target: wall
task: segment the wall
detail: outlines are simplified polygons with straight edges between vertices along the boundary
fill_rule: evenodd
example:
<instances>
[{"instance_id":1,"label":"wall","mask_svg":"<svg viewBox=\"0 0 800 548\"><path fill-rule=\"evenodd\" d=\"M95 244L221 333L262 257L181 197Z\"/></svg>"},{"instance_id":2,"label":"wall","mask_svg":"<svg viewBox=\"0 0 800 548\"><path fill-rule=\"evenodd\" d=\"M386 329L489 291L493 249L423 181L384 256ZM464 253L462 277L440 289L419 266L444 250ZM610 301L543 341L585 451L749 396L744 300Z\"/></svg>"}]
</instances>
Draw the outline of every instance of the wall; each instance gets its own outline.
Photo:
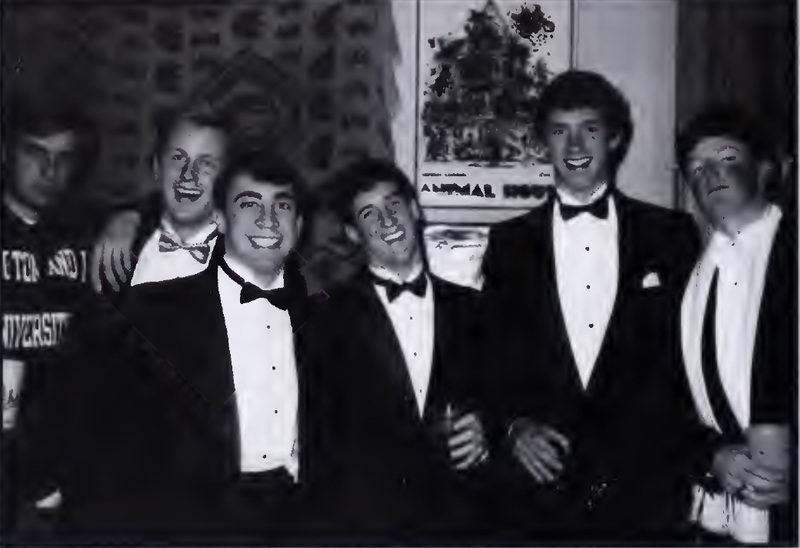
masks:
<instances>
[{"instance_id":1,"label":"wall","mask_svg":"<svg viewBox=\"0 0 800 548\"><path fill-rule=\"evenodd\" d=\"M97 3L91 0L74 0L68 3L12 0L4 3L3 36L5 87L21 89L23 94L68 95L91 111L99 123L103 145L92 187L100 199L111 201L133 198L153 186L149 155L154 118L167 107L187 104L215 86L233 89L249 101L259 96L277 115L253 116L261 127L272 131L265 144L283 149L315 184L356 154L393 155L389 112L397 96L390 67L397 48L389 0L343 0L219 1L214 3L142 2ZM299 112L289 120L279 120L281 112ZM232 103L235 99L215 96L215 101Z\"/></svg>"},{"instance_id":2,"label":"wall","mask_svg":"<svg viewBox=\"0 0 800 548\"><path fill-rule=\"evenodd\" d=\"M619 187L633 197L668 207L674 206L675 197L672 167L674 163L673 147L675 111L675 66L677 2L673 0L578 0L577 19L577 68L601 72L613 83L620 87L631 103L635 129L632 145L618 176Z\"/></svg>"},{"instance_id":3,"label":"wall","mask_svg":"<svg viewBox=\"0 0 800 548\"><path fill-rule=\"evenodd\" d=\"M574 59L576 68L600 72L620 88L630 101L635 125L635 134L627 157L618 176L619 188L633 197L667 207L674 207L676 203L673 143L675 127L675 64L677 13L677 0L576 0ZM436 222L495 222L524 213L524 210L429 210L428 218Z\"/></svg>"}]
</instances>

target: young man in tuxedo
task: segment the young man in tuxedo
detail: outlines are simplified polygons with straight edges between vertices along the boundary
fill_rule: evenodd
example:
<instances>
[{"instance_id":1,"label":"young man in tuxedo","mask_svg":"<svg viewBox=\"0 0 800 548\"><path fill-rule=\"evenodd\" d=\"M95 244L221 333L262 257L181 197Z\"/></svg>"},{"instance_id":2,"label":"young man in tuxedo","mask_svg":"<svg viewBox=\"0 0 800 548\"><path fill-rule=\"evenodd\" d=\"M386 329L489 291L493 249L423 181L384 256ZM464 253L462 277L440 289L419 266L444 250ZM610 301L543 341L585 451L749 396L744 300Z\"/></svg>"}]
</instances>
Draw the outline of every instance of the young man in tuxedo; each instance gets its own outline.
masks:
<instances>
[{"instance_id":1,"label":"young man in tuxedo","mask_svg":"<svg viewBox=\"0 0 800 548\"><path fill-rule=\"evenodd\" d=\"M385 160L363 159L334 176L330 204L339 215L349 238L361 247L366 263L352 280L333 290L325 313L328 318L330 354L337 357L326 383L328 392L324 445L333 481L327 489L336 494L338 527L348 541L385 542L437 542L446 539L468 539L476 522L475 505L478 489L468 490L471 473L477 474L487 457L481 423L476 413L479 398L475 389L477 377L472 361L476 344L474 291L441 280L429 272L425 256L421 213L412 184L398 168Z\"/></svg>"},{"instance_id":2,"label":"young man in tuxedo","mask_svg":"<svg viewBox=\"0 0 800 548\"><path fill-rule=\"evenodd\" d=\"M88 403L72 422L84 429L76 437L84 445L74 461L91 488L72 515L78 518L68 533L86 538L205 542L284 542L304 533L298 506L312 458L304 439L313 402L309 402L314 344L313 311L324 296L307 296L301 270L302 260L294 251L309 204L300 178L287 163L264 152L252 151L238 157L214 189L214 204L223 212L227 233L217 243L210 266L202 272L185 278L134 286L119 307L126 320L110 322L85 343L84 359L92 364L78 387Z\"/></svg>"},{"instance_id":3,"label":"young man in tuxedo","mask_svg":"<svg viewBox=\"0 0 800 548\"><path fill-rule=\"evenodd\" d=\"M698 482L691 519L700 526L701 539L744 543L797 542L796 507L797 290L797 227L793 210L769 201L765 191L771 169L763 139L749 117L736 107L715 107L700 114L686 126L678 141L678 156L683 176L709 226L710 238L685 291L681 317L683 356L698 420L704 426L693 448Z\"/></svg>"},{"instance_id":4,"label":"young man in tuxedo","mask_svg":"<svg viewBox=\"0 0 800 548\"><path fill-rule=\"evenodd\" d=\"M678 470L671 465L673 429L680 410L680 366L675 348L680 295L695 257L697 239L691 217L630 199L616 188L615 174L626 154L633 131L629 105L620 92L603 77L591 72L569 71L553 79L540 98L535 128L549 152L556 180L551 199L526 214L493 227L484 261L484 297L494 379L493 421L503 463L499 463L510 540L629 541L667 540L674 525L682 521L684 508Z\"/></svg>"},{"instance_id":5,"label":"young man in tuxedo","mask_svg":"<svg viewBox=\"0 0 800 548\"><path fill-rule=\"evenodd\" d=\"M161 189L140 206L118 213L108 224L97 248L96 265L99 279L95 280L108 296L125 287L188 276L198 273L206 267L219 231L219 214L215 209L212 197L215 183L225 166L229 137L225 118L205 113L171 112L159 122L153 156L153 174Z\"/></svg>"}]
</instances>

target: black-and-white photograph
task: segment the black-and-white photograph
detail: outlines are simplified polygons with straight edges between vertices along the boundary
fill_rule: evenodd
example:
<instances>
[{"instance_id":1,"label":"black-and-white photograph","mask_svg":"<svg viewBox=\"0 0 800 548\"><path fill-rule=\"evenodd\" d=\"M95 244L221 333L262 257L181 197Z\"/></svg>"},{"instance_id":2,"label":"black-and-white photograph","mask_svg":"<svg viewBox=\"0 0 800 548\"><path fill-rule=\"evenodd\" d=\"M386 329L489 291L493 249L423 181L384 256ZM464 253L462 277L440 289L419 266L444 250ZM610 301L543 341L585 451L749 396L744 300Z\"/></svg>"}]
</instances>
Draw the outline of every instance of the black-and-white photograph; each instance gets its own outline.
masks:
<instances>
[{"instance_id":1,"label":"black-and-white photograph","mask_svg":"<svg viewBox=\"0 0 800 548\"><path fill-rule=\"evenodd\" d=\"M798 8L793 0L3 0L0 4L0 206L3 426L0 441L0 542L6 546L798 546Z\"/></svg>"}]
</instances>

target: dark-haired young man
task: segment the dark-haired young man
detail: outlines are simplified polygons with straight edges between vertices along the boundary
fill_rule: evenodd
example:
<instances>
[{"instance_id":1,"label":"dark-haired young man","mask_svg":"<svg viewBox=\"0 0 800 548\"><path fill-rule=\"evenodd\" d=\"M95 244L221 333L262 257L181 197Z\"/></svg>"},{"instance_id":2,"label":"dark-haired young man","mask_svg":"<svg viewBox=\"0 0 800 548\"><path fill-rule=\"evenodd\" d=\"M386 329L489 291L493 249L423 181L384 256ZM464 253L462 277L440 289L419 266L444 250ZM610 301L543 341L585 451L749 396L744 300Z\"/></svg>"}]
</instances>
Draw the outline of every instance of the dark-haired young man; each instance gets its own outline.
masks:
<instances>
[{"instance_id":1,"label":"dark-haired young man","mask_svg":"<svg viewBox=\"0 0 800 548\"><path fill-rule=\"evenodd\" d=\"M327 488L337 503L332 513L347 541L392 543L429 542L468 538L477 524L473 494L466 490L467 479L486 459L482 426L475 412L478 404L474 385L477 377L472 366L476 341L473 325L476 311L474 291L445 282L430 274L425 257L421 213L413 187L405 175L390 162L364 158L333 177L331 204L342 220L347 234L362 249L367 263L351 281L332 291L328 307L330 355L337 357L325 382L328 394L324 446L333 481Z\"/></svg>"},{"instance_id":2,"label":"dark-haired young man","mask_svg":"<svg viewBox=\"0 0 800 548\"><path fill-rule=\"evenodd\" d=\"M212 199L214 184L225 166L229 138L227 124L223 118L211 114L178 112L166 117L159 123L153 157L153 173L161 189L138 208L118 214L107 227L103 239L98 243L99 281L107 294L125 287L188 276L198 273L206 267L219 231L219 216Z\"/></svg>"},{"instance_id":3,"label":"dark-haired young man","mask_svg":"<svg viewBox=\"0 0 800 548\"><path fill-rule=\"evenodd\" d=\"M11 535L17 507L55 507L60 497L54 475L57 457L44 451L27 451L34 438L55 438L59 431L45 426L42 419L54 411L50 408L51 392L59 389L52 381L63 365L59 360L70 327L91 294L88 273L93 241L101 217L87 208L82 168L90 166L93 127L76 109L55 100L42 104L14 99L4 117L4 162L0 237L2 241L3 369L3 534Z\"/></svg>"},{"instance_id":4,"label":"dark-haired young man","mask_svg":"<svg viewBox=\"0 0 800 548\"><path fill-rule=\"evenodd\" d=\"M685 510L678 472L671 463L672 437L680 407L680 366L675 350L680 296L695 256L698 241L690 217L639 202L622 194L615 186L615 175L626 153L633 131L628 102L614 86L596 72L568 71L553 79L541 96L535 128L549 151L555 174L555 188L550 200L522 216L493 227L484 263L486 319L491 335L495 383L494 409L505 462L505 505L511 539L570 541L668 541Z\"/></svg>"},{"instance_id":5,"label":"dark-haired young man","mask_svg":"<svg viewBox=\"0 0 800 548\"><path fill-rule=\"evenodd\" d=\"M83 377L81 390L89 402L75 422L83 428L78 438L87 444L79 467L93 482L93 490L72 515L82 512L70 532L85 538L120 538L163 541L284 542L304 532L298 521L298 497L311 472L306 464L313 460L304 440L313 403L308 401L313 374L313 313L322 296L307 296L301 270L302 260L294 251L308 207L302 182L288 163L255 150L237 158L215 188L214 203L223 212L226 228L225 239L218 242L208 269L191 277L134 286L119 307L129 323L111 322L96 340L84 341L96 369Z\"/></svg>"},{"instance_id":6,"label":"dark-haired young man","mask_svg":"<svg viewBox=\"0 0 800 548\"><path fill-rule=\"evenodd\" d=\"M763 140L748 115L736 107L715 107L701 113L689 123L678 139L678 159L687 184L713 232L685 292L681 318L683 355L698 420L704 427L693 448L698 485L693 491L695 501L691 519L698 524L705 540L748 543L797 542L796 478L797 358L797 227L793 210L768 202L765 193L771 166Z\"/></svg>"}]
</instances>

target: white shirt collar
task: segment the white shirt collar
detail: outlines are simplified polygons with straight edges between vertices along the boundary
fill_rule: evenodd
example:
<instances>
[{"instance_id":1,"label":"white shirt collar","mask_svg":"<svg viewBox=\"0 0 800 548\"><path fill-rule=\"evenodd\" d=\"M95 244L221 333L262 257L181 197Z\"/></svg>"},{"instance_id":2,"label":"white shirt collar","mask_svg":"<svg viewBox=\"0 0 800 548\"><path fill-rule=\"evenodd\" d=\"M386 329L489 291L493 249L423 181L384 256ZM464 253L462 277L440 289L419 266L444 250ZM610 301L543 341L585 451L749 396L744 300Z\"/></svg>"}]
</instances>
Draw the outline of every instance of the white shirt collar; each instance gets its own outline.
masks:
<instances>
[{"instance_id":1,"label":"white shirt collar","mask_svg":"<svg viewBox=\"0 0 800 548\"><path fill-rule=\"evenodd\" d=\"M253 269L229 253L225 253L224 260L230 268L247 282L251 283L264 290L269 290L283 288L284 286L283 270L280 271L271 284L267 287L262 287L259 282L259 278Z\"/></svg>"},{"instance_id":2,"label":"white shirt collar","mask_svg":"<svg viewBox=\"0 0 800 548\"><path fill-rule=\"evenodd\" d=\"M588 205L600 199L605 193L608 187L608 183L603 183L597 187L591 195L589 201L584 204L567 191L565 191L562 187L558 186L555 187L559 198L560 203L564 203L565 205L576 206Z\"/></svg>"},{"instance_id":3,"label":"white shirt collar","mask_svg":"<svg viewBox=\"0 0 800 548\"><path fill-rule=\"evenodd\" d=\"M209 224L201 228L193 235L182 242L185 244L193 244L204 243L207 238L216 230L218 230L219 225L216 219L220 217L216 212ZM177 235L177 232L174 227L166 216L163 216L161 222L161 230L172 235Z\"/></svg>"},{"instance_id":4,"label":"white shirt collar","mask_svg":"<svg viewBox=\"0 0 800 548\"><path fill-rule=\"evenodd\" d=\"M782 211L775 204L769 204L760 218L747 225L732 237L719 230L714 231L709 247L711 256L717 258L722 254L748 254L761 247L766 238L771 236L782 217Z\"/></svg>"},{"instance_id":5,"label":"white shirt collar","mask_svg":"<svg viewBox=\"0 0 800 548\"><path fill-rule=\"evenodd\" d=\"M411 271L407 277L403 280L401 280L399 275L387 269L378 267L370 266L370 270L379 278L399 283L409 282L415 280L423 271L423 265L421 260Z\"/></svg>"}]
</instances>

